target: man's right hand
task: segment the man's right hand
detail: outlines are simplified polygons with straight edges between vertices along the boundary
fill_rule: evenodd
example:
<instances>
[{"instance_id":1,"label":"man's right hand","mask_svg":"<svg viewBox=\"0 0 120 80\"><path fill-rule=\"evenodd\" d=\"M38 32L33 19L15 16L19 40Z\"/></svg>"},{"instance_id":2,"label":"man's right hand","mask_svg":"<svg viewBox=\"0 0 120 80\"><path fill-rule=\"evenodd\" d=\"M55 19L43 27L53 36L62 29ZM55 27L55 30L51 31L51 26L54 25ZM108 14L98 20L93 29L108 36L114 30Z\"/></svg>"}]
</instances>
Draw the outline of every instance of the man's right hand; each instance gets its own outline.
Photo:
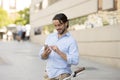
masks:
<instances>
[{"instance_id":1,"label":"man's right hand","mask_svg":"<svg viewBox=\"0 0 120 80\"><path fill-rule=\"evenodd\" d=\"M47 59L49 55L51 52L51 50L48 45L44 45L44 51L42 55L41 54L42 58L43 59Z\"/></svg>"}]
</instances>

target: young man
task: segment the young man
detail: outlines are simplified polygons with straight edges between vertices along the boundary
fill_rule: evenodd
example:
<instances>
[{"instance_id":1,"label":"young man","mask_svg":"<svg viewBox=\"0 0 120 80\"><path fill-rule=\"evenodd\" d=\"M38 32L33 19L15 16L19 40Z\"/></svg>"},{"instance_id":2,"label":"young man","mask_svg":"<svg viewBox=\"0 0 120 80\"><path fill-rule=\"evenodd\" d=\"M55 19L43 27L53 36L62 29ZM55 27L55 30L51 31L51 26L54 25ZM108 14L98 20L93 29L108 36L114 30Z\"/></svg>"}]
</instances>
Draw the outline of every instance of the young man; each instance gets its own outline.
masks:
<instances>
[{"instance_id":1,"label":"young man","mask_svg":"<svg viewBox=\"0 0 120 80\"><path fill-rule=\"evenodd\" d=\"M53 23L57 32L50 34L47 38L45 42L45 46L41 49L39 54L41 58L41 59L46 60L47 60L46 73L48 74L45 76L45 80L62 80L67 77L70 76L71 72L71 65L77 65L79 61L79 53L77 44L75 40L68 31L69 23L69 22L66 15L62 13L58 13L60 14L56 14L53 18Z\"/></svg>"}]
</instances>

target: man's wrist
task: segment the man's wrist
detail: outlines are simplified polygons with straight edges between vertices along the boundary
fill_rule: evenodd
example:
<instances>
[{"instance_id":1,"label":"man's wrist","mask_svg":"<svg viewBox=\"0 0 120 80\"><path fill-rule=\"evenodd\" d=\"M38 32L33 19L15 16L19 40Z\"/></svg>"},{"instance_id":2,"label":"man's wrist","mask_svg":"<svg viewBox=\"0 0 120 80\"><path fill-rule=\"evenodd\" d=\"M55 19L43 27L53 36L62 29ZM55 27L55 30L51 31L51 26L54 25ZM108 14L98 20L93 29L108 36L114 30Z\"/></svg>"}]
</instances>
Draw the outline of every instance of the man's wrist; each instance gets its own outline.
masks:
<instances>
[{"instance_id":1,"label":"man's wrist","mask_svg":"<svg viewBox=\"0 0 120 80\"><path fill-rule=\"evenodd\" d=\"M42 56L43 59L47 59L49 55L47 53L43 53Z\"/></svg>"}]
</instances>

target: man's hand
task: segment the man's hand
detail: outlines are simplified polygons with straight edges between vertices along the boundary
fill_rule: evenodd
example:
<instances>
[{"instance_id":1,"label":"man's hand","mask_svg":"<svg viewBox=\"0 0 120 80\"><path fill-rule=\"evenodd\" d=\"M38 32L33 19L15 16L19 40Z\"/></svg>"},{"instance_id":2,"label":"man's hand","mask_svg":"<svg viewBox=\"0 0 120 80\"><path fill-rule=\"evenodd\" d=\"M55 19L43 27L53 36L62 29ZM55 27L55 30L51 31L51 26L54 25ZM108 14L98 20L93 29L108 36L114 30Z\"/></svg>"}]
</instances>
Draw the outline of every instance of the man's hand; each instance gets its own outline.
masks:
<instances>
[{"instance_id":1,"label":"man's hand","mask_svg":"<svg viewBox=\"0 0 120 80\"><path fill-rule=\"evenodd\" d=\"M66 54L61 51L60 50L57 46L53 45L54 46L50 46L50 48L63 58L63 59L67 61L67 57Z\"/></svg>"},{"instance_id":2,"label":"man's hand","mask_svg":"<svg viewBox=\"0 0 120 80\"><path fill-rule=\"evenodd\" d=\"M41 55L43 59L47 59L49 55L51 52L51 50L48 45L44 45L44 51L42 55Z\"/></svg>"},{"instance_id":3,"label":"man's hand","mask_svg":"<svg viewBox=\"0 0 120 80\"><path fill-rule=\"evenodd\" d=\"M58 47L56 46L50 46L50 48L54 51L58 53L60 51Z\"/></svg>"}]
</instances>

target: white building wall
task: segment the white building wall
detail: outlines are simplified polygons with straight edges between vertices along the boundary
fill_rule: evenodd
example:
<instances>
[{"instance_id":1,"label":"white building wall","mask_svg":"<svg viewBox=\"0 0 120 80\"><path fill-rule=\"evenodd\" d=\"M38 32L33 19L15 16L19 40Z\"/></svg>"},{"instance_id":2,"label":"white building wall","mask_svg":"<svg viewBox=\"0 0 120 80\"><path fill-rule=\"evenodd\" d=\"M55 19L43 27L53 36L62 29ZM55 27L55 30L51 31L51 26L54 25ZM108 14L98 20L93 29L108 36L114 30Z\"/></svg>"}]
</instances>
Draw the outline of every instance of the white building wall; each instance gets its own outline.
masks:
<instances>
[{"instance_id":1,"label":"white building wall","mask_svg":"<svg viewBox=\"0 0 120 80\"><path fill-rule=\"evenodd\" d=\"M104 10L109 9L114 7L113 3L114 5L114 0L103 0L102 4L103 3L102 7L103 6L102 10L103 9Z\"/></svg>"},{"instance_id":2,"label":"white building wall","mask_svg":"<svg viewBox=\"0 0 120 80\"><path fill-rule=\"evenodd\" d=\"M35 12L34 8L30 9L32 10L31 13L31 18L30 22L31 20L31 25L33 25L35 27L46 25L51 23L52 19L53 16L57 13L62 12L66 14L69 18L69 19L85 15L92 13L97 11L97 0L61 0L59 1L54 4L50 6L45 9L41 10L37 12ZM34 0L32 0L36 2L33 2L32 6L34 6L37 1Z\"/></svg>"},{"instance_id":3,"label":"white building wall","mask_svg":"<svg viewBox=\"0 0 120 80\"><path fill-rule=\"evenodd\" d=\"M38 11L38 9L36 10L35 6L41 4L39 3L45 0L32 0L30 12L30 23L32 28L42 26L47 25L52 23L52 19L55 14L63 12L64 13L68 16L69 19L71 19L82 16L87 15L92 13L96 13L98 10L98 0L60 0L53 4L49 6L44 9L40 9ZM113 4L113 0L102 0L102 6L103 10L105 9L109 9L114 7ZM107 6L106 4L107 2Z\"/></svg>"}]
</instances>

